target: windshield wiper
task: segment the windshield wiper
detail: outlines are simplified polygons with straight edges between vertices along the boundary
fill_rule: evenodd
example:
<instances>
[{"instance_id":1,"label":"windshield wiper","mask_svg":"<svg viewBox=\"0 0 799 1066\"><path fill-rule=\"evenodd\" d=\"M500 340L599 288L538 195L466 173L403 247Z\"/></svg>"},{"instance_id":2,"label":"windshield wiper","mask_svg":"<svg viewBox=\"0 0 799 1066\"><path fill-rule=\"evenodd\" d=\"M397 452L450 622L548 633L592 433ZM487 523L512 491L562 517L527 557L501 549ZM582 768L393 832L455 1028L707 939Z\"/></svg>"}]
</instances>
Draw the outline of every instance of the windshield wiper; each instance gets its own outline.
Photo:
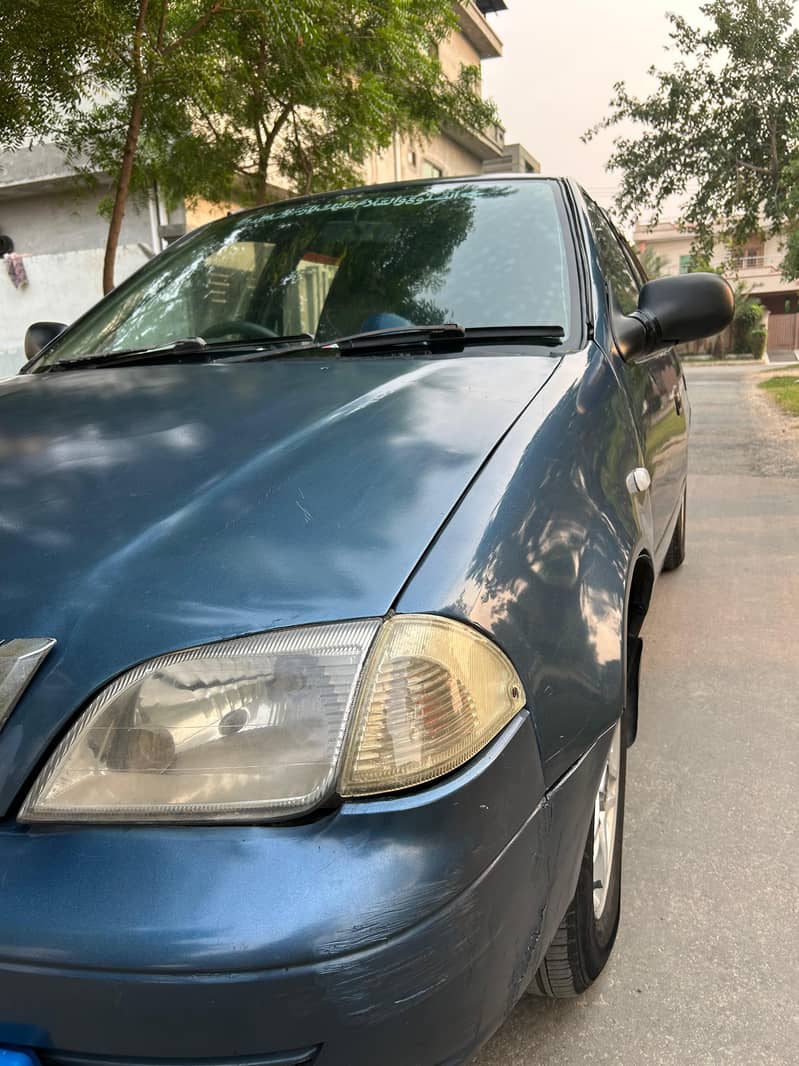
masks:
<instances>
[{"instance_id":1,"label":"windshield wiper","mask_svg":"<svg viewBox=\"0 0 799 1066\"><path fill-rule=\"evenodd\" d=\"M448 347L454 344L456 349L463 344L466 334L464 328L454 323L435 326L402 326L358 333L339 338L321 345L322 350L337 350L342 352L375 351L386 349L396 350L417 347Z\"/></svg>"},{"instance_id":2,"label":"windshield wiper","mask_svg":"<svg viewBox=\"0 0 799 1066\"><path fill-rule=\"evenodd\" d=\"M468 344L496 343L539 345L544 346L556 346L562 343L566 336L564 328L560 326L549 325L523 326L474 327L466 329L466 339Z\"/></svg>"},{"instance_id":3,"label":"windshield wiper","mask_svg":"<svg viewBox=\"0 0 799 1066\"><path fill-rule=\"evenodd\" d=\"M157 363L165 361L175 361L176 356L187 361L207 361L207 342L200 337L182 339L161 347L123 349L94 354L88 357L60 360L45 366L41 369L51 372L68 371L80 369L89 369L137 364Z\"/></svg>"},{"instance_id":4,"label":"windshield wiper","mask_svg":"<svg viewBox=\"0 0 799 1066\"><path fill-rule=\"evenodd\" d=\"M561 326L505 326L464 328L454 322L437 326L419 326L395 327L346 336L320 345L321 350L332 350L348 354L369 354L384 351L400 352L420 348L437 351L461 351L467 346L483 344L529 344L545 346L556 346L562 343L566 333Z\"/></svg>"},{"instance_id":5,"label":"windshield wiper","mask_svg":"<svg viewBox=\"0 0 799 1066\"><path fill-rule=\"evenodd\" d=\"M271 351L285 347L292 348L303 343L313 343L313 337L305 332L300 334L229 341L207 342L201 337L185 338L161 347L149 348L125 349L97 354L83 358L61 360L42 367L42 372L52 372L134 365L154 365L164 363L207 363L223 358L233 358L243 350Z\"/></svg>"},{"instance_id":6,"label":"windshield wiper","mask_svg":"<svg viewBox=\"0 0 799 1066\"><path fill-rule=\"evenodd\" d=\"M134 365L154 365L166 363L209 363L219 360L244 362L296 354L331 353L348 355L411 352L418 349L440 353L457 353L470 346L507 344L555 347L563 342L566 333L561 326L494 326L464 328L454 322L441 325L396 327L350 335L320 344L308 333L231 341L207 342L201 337L185 338L162 347L111 351L82 358L57 361L33 372L54 372Z\"/></svg>"}]
</instances>

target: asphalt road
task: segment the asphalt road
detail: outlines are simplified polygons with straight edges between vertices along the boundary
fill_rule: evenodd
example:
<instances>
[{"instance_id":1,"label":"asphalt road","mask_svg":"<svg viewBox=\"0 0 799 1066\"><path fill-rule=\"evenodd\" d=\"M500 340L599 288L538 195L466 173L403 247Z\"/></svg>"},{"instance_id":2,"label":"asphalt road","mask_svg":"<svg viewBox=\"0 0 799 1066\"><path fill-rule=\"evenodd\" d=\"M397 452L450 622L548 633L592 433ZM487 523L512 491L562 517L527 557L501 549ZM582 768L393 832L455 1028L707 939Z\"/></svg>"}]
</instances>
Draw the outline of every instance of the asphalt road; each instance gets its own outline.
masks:
<instances>
[{"instance_id":1,"label":"asphalt road","mask_svg":"<svg viewBox=\"0 0 799 1066\"><path fill-rule=\"evenodd\" d=\"M693 414L688 520L688 556L682 569L659 580L646 624L639 739L630 753L624 853L623 918L614 956L596 985L580 1000L551 1002L527 995L475 1062L475 1066L618 1066L750 1066L799 1064L799 433L754 386L761 372L753 368L699 367L687 371Z\"/></svg>"}]
</instances>

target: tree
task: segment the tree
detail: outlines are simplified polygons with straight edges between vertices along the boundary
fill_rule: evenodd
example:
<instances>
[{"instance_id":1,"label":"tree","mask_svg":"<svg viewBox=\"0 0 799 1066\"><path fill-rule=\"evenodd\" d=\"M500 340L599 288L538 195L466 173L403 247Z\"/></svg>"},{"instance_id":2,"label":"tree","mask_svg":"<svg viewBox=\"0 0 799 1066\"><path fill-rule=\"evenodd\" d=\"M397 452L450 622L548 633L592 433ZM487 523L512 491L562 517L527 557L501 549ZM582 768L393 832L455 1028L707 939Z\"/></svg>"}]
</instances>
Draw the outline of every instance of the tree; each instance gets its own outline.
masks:
<instances>
[{"instance_id":1,"label":"tree","mask_svg":"<svg viewBox=\"0 0 799 1066\"><path fill-rule=\"evenodd\" d=\"M432 134L448 119L480 129L497 119L493 106L479 98L479 69L466 67L453 83L446 77L438 57L438 44L458 25L454 6L439 0L162 0L31 0L0 24L20 65L12 80L16 103L0 113L0 145L16 146L24 137L48 133L63 149L72 165L90 177L101 171L113 179L108 201L109 227L103 270L103 290L113 287L115 257L128 198L148 194L156 181L171 202L199 197L263 202L268 196L270 170L280 173L299 192L352 184L369 152L387 146L395 132ZM36 95L36 64L46 54L52 57L53 75ZM50 19L65 32L66 77L59 72L60 41L48 31ZM26 88L34 103L25 105Z\"/></svg>"},{"instance_id":2,"label":"tree","mask_svg":"<svg viewBox=\"0 0 799 1066\"><path fill-rule=\"evenodd\" d=\"M0 150L14 150L51 128L54 115L74 107L80 99L82 71L85 64L89 38L87 9L81 0L66 0L56 5L49 0L29 0L23 4L3 3L0 7L0 53L3 57L3 84L0 93Z\"/></svg>"},{"instance_id":3,"label":"tree","mask_svg":"<svg viewBox=\"0 0 799 1066\"><path fill-rule=\"evenodd\" d=\"M709 258L717 234L735 247L765 226L772 232L785 232L797 246L797 255L787 257L783 269L799 276L799 238L793 237L799 217L799 195L796 190L799 162L799 126L796 103L799 98L799 32L792 27L793 5L789 0L711 0L700 7L709 28L694 28L681 16L669 14L671 46L677 57L668 69L649 68L658 85L654 92L642 100L631 93L623 82L615 85L609 115L584 136L589 141L597 132L631 122L640 132L617 136L607 168L621 171L622 179L616 205L623 217L630 218L649 208L656 222L667 200L674 196L686 197L680 222L695 233L695 251Z\"/></svg>"},{"instance_id":4,"label":"tree","mask_svg":"<svg viewBox=\"0 0 799 1066\"><path fill-rule=\"evenodd\" d=\"M638 257L648 278L653 280L662 276L666 273L667 265L665 260L657 253L652 245L647 245L644 250L638 252Z\"/></svg>"},{"instance_id":5,"label":"tree","mask_svg":"<svg viewBox=\"0 0 799 1066\"><path fill-rule=\"evenodd\" d=\"M156 144L178 128L186 136L192 135L186 116L191 84L211 76L212 67L198 47L198 40L207 33L209 25L227 8L224 0L92 0L86 5L91 17L82 85L86 99L83 106L74 108L56 124L56 140L77 169L107 172L114 180L103 269L103 292L108 292L114 286L114 266L121 227L130 193L141 190L140 146L150 137Z\"/></svg>"},{"instance_id":6,"label":"tree","mask_svg":"<svg viewBox=\"0 0 799 1066\"><path fill-rule=\"evenodd\" d=\"M438 55L439 44L458 26L454 4L433 0L305 0L304 4L283 4L268 12L252 4L218 25L220 52L225 58L211 97L194 96L194 120L210 144L218 146L224 154L236 145L235 173L240 178L239 195L259 203L268 198L270 169L289 180L295 191L305 193L351 184L360 180L359 168L372 151L389 146L394 133L433 134L447 120L482 129L497 119L493 106L480 98L478 67L464 67L454 82L445 77Z\"/></svg>"}]
</instances>

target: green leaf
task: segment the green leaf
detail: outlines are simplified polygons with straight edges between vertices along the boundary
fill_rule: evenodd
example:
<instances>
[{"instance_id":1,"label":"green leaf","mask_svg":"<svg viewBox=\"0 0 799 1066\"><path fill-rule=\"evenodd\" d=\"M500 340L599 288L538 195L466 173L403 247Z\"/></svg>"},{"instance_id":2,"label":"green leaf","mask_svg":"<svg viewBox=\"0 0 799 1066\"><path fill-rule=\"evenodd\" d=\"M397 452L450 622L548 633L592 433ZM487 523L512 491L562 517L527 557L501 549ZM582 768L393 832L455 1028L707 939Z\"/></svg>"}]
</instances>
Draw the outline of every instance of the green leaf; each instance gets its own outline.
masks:
<instances>
[{"instance_id":1,"label":"green leaf","mask_svg":"<svg viewBox=\"0 0 799 1066\"><path fill-rule=\"evenodd\" d=\"M668 67L649 71L657 84L648 97L636 97L622 82L615 86L608 116L584 135L589 140L600 130L631 126L634 132L617 135L607 168L622 174L617 206L622 216L632 219L648 210L656 222L668 200L677 195L685 204L680 222L695 232L694 254L710 256L717 234L734 247L765 226L770 233L784 233L789 239L784 269L790 277L799 276L799 241L793 236L799 217L799 126L796 103L799 98L799 31L793 27L793 5L787 0L711 0L700 7L708 28L693 27L682 17L670 14L671 61Z\"/></svg>"}]
</instances>

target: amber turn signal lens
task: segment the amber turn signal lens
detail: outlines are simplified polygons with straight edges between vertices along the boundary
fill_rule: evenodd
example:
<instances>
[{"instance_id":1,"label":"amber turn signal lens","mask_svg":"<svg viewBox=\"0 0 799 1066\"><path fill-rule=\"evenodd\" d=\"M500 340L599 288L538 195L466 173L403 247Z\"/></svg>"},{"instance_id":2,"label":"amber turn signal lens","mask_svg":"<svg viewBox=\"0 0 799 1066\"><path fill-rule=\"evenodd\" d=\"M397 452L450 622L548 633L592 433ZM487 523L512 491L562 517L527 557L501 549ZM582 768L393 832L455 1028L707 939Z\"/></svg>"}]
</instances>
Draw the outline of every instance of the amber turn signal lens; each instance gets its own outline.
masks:
<instances>
[{"instance_id":1,"label":"amber turn signal lens","mask_svg":"<svg viewBox=\"0 0 799 1066\"><path fill-rule=\"evenodd\" d=\"M360 684L340 784L340 794L351 797L383 793L424 784L459 767L482 749L526 704L522 682L509 660L494 643L467 625L437 616L397 615L385 622L369 655Z\"/></svg>"}]
</instances>

